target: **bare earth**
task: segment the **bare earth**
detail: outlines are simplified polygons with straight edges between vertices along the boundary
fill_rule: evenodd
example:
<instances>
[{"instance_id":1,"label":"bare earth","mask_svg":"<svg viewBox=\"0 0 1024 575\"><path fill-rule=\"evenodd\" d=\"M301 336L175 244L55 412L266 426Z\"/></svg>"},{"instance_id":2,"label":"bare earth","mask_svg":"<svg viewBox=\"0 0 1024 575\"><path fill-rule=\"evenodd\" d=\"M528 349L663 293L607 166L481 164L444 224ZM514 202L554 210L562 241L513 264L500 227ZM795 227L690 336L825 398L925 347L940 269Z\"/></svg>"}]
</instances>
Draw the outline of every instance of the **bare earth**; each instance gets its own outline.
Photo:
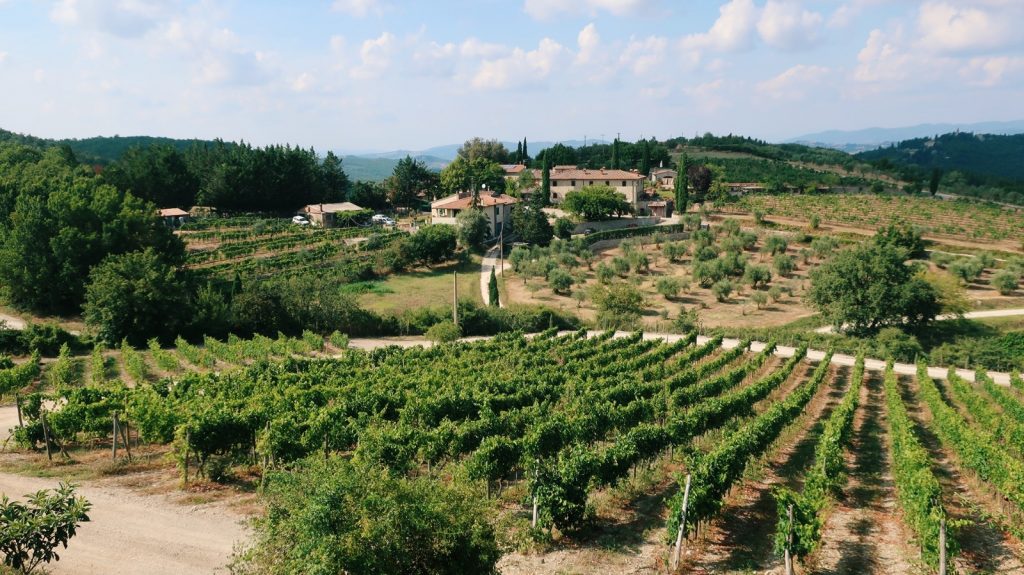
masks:
<instances>
[{"instance_id":1,"label":"bare earth","mask_svg":"<svg viewBox=\"0 0 1024 575\"><path fill-rule=\"evenodd\" d=\"M214 505L190 508L170 502L166 497L141 495L121 487L107 485L103 482L90 482L79 486L79 492L93 504L89 523L83 523L67 550L60 551L61 559L47 568L51 573L85 575L148 573L173 575L224 573L235 543L246 538L247 531L238 515ZM57 486L59 479L25 477L11 474L0 474L0 493L14 497Z\"/></svg>"}]
</instances>

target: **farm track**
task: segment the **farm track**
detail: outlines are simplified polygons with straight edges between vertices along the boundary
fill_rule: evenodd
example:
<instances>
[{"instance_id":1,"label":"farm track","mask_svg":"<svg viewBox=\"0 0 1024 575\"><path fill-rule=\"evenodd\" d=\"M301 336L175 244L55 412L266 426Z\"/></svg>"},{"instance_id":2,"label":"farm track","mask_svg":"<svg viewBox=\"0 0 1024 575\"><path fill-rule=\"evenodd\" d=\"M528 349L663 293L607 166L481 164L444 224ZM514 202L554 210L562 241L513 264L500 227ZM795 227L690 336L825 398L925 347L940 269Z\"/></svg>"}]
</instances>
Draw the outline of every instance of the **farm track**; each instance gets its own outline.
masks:
<instances>
[{"instance_id":1,"label":"farm track","mask_svg":"<svg viewBox=\"0 0 1024 575\"><path fill-rule=\"evenodd\" d=\"M844 498L832 507L823 523L820 547L806 564L806 573L816 575L902 574L923 575L928 572L912 558L917 556L917 550L906 543L911 539L910 531L900 519L889 456L888 438L885 432L888 426L881 380L878 374L869 374L862 387L860 405L856 413L849 448L846 453L847 484L843 490Z\"/></svg>"},{"instance_id":2,"label":"farm track","mask_svg":"<svg viewBox=\"0 0 1024 575\"><path fill-rule=\"evenodd\" d=\"M1000 529L988 516L989 510L985 509L986 498L979 493L973 480L962 473L953 455L945 449L940 440L927 426L931 419L931 414L920 399L916 379L909 377L900 377L900 391L923 446L929 451L934 473L943 488L946 509L950 517L970 522L957 533L962 552L956 559L957 570L962 573L994 573L1020 575L1024 574L1024 563L1021 543Z\"/></svg>"},{"instance_id":3,"label":"farm track","mask_svg":"<svg viewBox=\"0 0 1024 575\"><path fill-rule=\"evenodd\" d=\"M849 376L849 368L842 367L832 371L829 385L823 387L808 406L798 424L801 428L791 430L765 462L756 479L745 481L735 493L708 530L705 543L684 571L699 574L712 573L775 572L781 563L773 552L773 541L777 515L776 503L771 491L780 486L798 490L802 485L804 471L813 460L814 450L825 421L841 399L846 384L836 385L839 381L846 382ZM796 382L806 381L815 370L811 365L804 365L799 377L791 378Z\"/></svg>"}]
</instances>

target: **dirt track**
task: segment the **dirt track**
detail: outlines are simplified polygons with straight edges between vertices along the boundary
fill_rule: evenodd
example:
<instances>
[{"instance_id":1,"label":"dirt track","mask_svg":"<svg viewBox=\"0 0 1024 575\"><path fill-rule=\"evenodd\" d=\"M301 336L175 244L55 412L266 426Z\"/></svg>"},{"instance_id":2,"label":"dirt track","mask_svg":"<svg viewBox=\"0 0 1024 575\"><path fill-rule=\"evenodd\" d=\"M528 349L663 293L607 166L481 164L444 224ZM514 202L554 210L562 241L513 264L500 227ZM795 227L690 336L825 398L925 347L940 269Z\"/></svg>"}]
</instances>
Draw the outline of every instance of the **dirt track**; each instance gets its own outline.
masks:
<instances>
[{"instance_id":1,"label":"dirt track","mask_svg":"<svg viewBox=\"0 0 1024 575\"><path fill-rule=\"evenodd\" d=\"M51 573L85 575L144 573L166 575L224 573L235 543L246 537L246 530L238 516L217 506L208 505L190 508L168 501L165 497L140 495L121 487L109 487L100 482L81 485L78 491L94 505L90 515L91 521L83 524L67 549L60 552L61 560L47 567ZM0 474L0 492L15 498L42 489L55 487L60 480Z\"/></svg>"},{"instance_id":2,"label":"dirt track","mask_svg":"<svg viewBox=\"0 0 1024 575\"><path fill-rule=\"evenodd\" d=\"M113 480L82 483L78 491L94 505L90 515L91 521L83 524L67 550L60 550L61 559L47 568L55 574L95 575L148 573L160 575L227 573L224 567L230 559L235 542L244 540L248 536L242 517L220 505L185 506L160 495L143 495L123 486L115 485ZM0 472L0 493L15 499L42 489L57 487L59 479L29 477ZM10 428L18 424L14 405L0 406L0 446L6 440Z\"/></svg>"}]
</instances>

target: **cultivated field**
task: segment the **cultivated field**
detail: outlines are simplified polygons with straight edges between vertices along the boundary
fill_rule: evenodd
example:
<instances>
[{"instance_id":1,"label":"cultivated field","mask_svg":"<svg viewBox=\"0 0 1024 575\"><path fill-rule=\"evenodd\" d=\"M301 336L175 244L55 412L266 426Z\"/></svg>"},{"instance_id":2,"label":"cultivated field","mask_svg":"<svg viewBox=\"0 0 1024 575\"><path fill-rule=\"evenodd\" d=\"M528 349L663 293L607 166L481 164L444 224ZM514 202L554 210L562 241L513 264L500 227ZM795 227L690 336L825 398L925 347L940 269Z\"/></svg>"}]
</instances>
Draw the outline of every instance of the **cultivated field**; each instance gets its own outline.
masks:
<instances>
[{"instance_id":1,"label":"cultivated field","mask_svg":"<svg viewBox=\"0 0 1024 575\"><path fill-rule=\"evenodd\" d=\"M1003 388L980 376L976 385L952 376L944 381L879 373L806 361L802 350L787 358L739 347L724 350L717 339L698 345L692 335L663 340L576 333L559 336L552 330L530 339L510 334L479 342L424 348L343 351L344 339L331 346L311 335L299 340L237 340L140 354L151 375L138 374L137 359L121 358L134 385L83 378L54 384L48 422L78 466L110 450L112 411L120 411L138 451L189 452L192 486L215 486L214 478L243 492L265 470L305 456L353 457L445 483L458 476L474 484L476 496L489 502L506 555L501 564L503 573L652 573L665 571L679 523L683 477L691 475L682 572L740 573L780 569L781 559L771 548L781 518L774 502L778 486L791 489L802 507L797 523L820 521L819 538L807 536L807 571L825 573L923 573L936 564L939 521L947 517L949 549L960 572L1022 573L1020 534L1024 515L1024 381ZM39 446L39 404L25 396L27 435ZM45 454L3 456L4 466L45 468ZM147 473L182 474L183 468L166 459L148 462ZM26 367L2 377L33 385ZM63 368L47 365L41 377L50 382ZM341 354L331 358L293 359L322 353ZM178 374L158 381L154 371Z\"/></svg>"}]
</instances>

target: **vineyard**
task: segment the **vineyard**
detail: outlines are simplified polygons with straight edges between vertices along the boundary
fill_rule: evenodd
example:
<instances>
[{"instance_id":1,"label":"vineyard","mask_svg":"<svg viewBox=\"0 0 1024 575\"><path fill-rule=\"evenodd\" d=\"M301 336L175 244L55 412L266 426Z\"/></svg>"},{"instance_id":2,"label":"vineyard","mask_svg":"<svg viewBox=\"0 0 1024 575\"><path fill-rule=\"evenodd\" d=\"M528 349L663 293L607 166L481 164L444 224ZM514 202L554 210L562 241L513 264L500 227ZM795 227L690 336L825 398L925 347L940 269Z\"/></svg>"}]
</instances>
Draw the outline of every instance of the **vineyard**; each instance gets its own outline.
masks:
<instances>
[{"instance_id":1,"label":"vineyard","mask_svg":"<svg viewBox=\"0 0 1024 575\"><path fill-rule=\"evenodd\" d=\"M188 266L214 277L230 280L237 274L242 278L289 277L300 274L330 278L365 279L373 270L383 267L379 261L381 251L406 233L359 227L332 229L301 227L284 220L251 218L212 220L218 225L202 220L193 223L181 233L188 249Z\"/></svg>"},{"instance_id":2,"label":"vineyard","mask_svg":"<svg viewBox=\"0 0 1024 575\"><path fill-rule=\"evenodd\" d=\"M782 194L746 196L738 204L745 210L752 212L756 210L767 214L804 220L813 215L819 216L822 222L875 229L883 227L898 220L906 221L918 226L927 234L970 240L989 241L1010 241L1015 249L1020 249L1019 239L1024 237L1024 212L1018 209L1004 209L994 205L977 202L936 200L930 198L903 196L828 194L819 195Z\"/></svg>"},{"instance_id":3,"label":"vineyard","mask_svg":"<svg viewBox=\"0 0 1024 575\"><path fill-rule=\"evenodd\" d=\"M5 392L20 390L24 425L14 436L26 448L76 451L109 440L115 412L142 444L170 446L182 481L221 481L244 469L287 469L304 458L341 458L436 482L467 481L494 508L507 553L505 571L514 573L522 538L564 541L586 548L589 528L615 520L594 506L615 493L620 507L635 505L652 486L668 496L655 516L661 527L651 543L659 570L676 561L682 570L703 566L737 509L758 523L758 567L771 568L785 557L812 565L834 549L837 509L852 505L843 488L860 479L848 459L866 428L864 411L884 412L888 425L879 429L892 469L891 495L901 511L893 520L907 529L916 545L903 550L910 564L934 569L940 560L940 532L945 531L947 558L967 571L996 560L980 549L975 519L986 516L1018 534L1023 505L1024 382L1014 377L1012 387L998 386L981 373L975 385L950 374L947 382L932 381L923 370L915 379L865 374L862 359L851 372L824 361L809 365L804 348L780 358L771 343L755 354L747 342L725 349L719 337L697 343L696 334L666 339L548 331L531 338L511 333L483 341L425 348L382 347L369 352L348 349L345 336L206 340L202 346L179 341L177 349L96 350L89 359L61 356L41 370L47 393L30 393L41 373L36 359L0 370ZM744 494L758 487L749 474L759 468L778 474L773 458L798 436L814 449L784 466L783 489L769 491L777 507L751 507ZM944 484L939 463L960 469L967 487ZM1008 535L1004 545L1019 549L1016 539ZM981 507L1000 500L988 514Z\"/></svg>"}]
</instances>

